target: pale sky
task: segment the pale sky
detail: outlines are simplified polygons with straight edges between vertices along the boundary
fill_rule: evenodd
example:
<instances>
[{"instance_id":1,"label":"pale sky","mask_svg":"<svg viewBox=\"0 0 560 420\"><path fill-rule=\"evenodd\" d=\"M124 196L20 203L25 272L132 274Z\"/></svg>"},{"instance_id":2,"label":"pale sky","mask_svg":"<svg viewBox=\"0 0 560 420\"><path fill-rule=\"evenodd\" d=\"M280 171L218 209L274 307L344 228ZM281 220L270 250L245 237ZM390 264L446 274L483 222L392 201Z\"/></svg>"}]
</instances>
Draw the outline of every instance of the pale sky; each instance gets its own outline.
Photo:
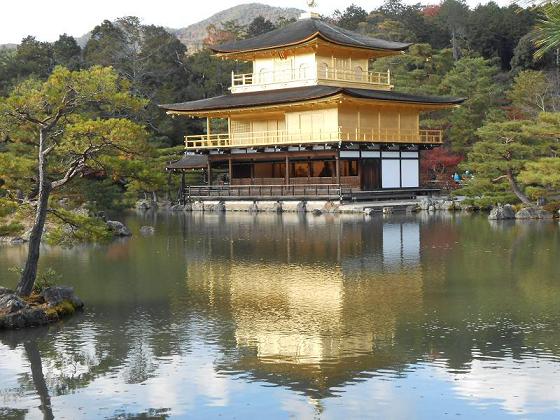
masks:
<instances>
[{"instance_id":1,"label":"pale sky","mask_svg":"<svg viewBox=\"0 0 560 420\"><path fill-rule=\"evenodd\" d=\"M153 24L176 28L184 27L204 19L217 12L236 5L253 2L248 0L115 0L5 0L0 3L0 44L9 43L19 43L24 36L33 35L41 41L55 41L62 32L78 37L92 29L104 19L112 20L124 16L138 16L146 24ZM383 3L383 0L318 0L318 13L329 15L337 8L342 10L353 3L362 7L368 12ZM282 7L306 8L306 0L256 0L252 1ZM405 0L405 3L419 3L431 4L438 3L440 0ZM471 6L488 2L484 0L466 0ZM507 4L511 0L495 0L500 4Z\"/></svg>"}]
</instances>

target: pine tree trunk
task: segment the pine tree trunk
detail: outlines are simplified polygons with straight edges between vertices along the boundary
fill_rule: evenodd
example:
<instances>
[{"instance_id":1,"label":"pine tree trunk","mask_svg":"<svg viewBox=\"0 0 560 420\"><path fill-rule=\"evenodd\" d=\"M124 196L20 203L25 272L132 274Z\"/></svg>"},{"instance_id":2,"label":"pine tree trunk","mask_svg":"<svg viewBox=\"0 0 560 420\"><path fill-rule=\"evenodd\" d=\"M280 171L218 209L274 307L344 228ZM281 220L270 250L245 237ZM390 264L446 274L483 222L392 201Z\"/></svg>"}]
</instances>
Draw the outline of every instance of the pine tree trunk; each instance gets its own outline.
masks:
<instances>
[{"instance_id":1,"label":"pine tree trunk","mask_svg":"<svg viewBox=\"0 0 560 420\"><path fill-rule=\"evenodd\" d=\"M507 177L510 184L510 186L515 195L525 204L532 204L531 200L527 197L519 187L511 170L507 170Z\"/></svg>"},{"instance_id":2,"label":"pine tree trunk","mask_svg":"<svg viewBox=\"0 0 560 420\"><path fill-rule=\"evenodd\" d=\"M457 43L455 29L453 29L452 32L452 50L454 61L458 61L460 57L459 49Z\"/></svg>"},{"instance_id":3,"label":"pine tree trunk","mask_svg":"<svg viewBox=\"0 0 560 420\"><path fill-rule=\"evenodd\" d=\"M35 283L40 252L40 247L42 236L47 214L48 202L51 190L51 183L46 178L45 169L46 171L46 161L43 155L45 136L42 130L40 131L39 152L39 191L35 219L31 232L29 242L28 254L25 266L16 290L20 296L29 296L33 289Z\"/></svg>"}]
</instances>

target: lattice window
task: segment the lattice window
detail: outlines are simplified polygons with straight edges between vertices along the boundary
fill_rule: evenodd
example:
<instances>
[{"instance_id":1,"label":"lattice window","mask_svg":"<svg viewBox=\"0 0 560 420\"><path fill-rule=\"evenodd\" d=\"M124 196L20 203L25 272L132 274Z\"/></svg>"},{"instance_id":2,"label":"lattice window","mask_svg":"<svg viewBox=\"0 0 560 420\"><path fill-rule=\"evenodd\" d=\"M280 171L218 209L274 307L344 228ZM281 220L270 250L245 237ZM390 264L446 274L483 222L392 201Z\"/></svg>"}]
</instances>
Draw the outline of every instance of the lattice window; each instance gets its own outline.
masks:
<instances>
[{"instance_id":1,"label":"lattice window","mask_svg":"<svg viewBox=\"0 0 560 420\"><path fill-rule=\"evenodd\" d=\"M231 120L231 132L234 133L246 133L250 132L250 122L246 121L235 120Z\"/></svg>"}]
</instances>

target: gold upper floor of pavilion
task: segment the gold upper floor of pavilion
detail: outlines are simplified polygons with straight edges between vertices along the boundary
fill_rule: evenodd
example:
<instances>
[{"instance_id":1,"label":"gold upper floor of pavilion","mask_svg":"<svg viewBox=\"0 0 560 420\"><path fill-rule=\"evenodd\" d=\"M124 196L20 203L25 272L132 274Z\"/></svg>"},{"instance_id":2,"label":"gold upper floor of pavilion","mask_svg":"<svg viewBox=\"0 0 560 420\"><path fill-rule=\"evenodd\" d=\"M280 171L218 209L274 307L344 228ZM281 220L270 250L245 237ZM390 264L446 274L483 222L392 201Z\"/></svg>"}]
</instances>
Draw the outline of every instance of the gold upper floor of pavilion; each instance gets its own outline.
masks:
<instances>
[{"instance_id":1,"label":"gold upper floor of pavilion","mask_svg":"<svg viewBox=\"0 0 560 420\"><path fill-rule=\"evenodd\" d=\"M236 41L213 47L213 51L219 56L225 59L232 59L252 62L252 71L247 73L232 73L230 89L232 93L238 93L316 85L329 85L333 86L388 90L392 89L390 71L374 72L369 69L370 59L402 53L410 44L393 42L372 38L340 28L318 19L301 19L295 23L250 39Z\"/></svg>"},{"instance_id":2,"label":"gold upper floor of pavilion","mask_svg":"<svg viewBox=\"0 0 560 420\"><path fill-rule=\"evenodd\" d=\"M235 41L210 48L220 58L252 62L252 73L232 73L230 94L190 102L160 105L168 114L207 118L206 133L185 136L185 147L190 150L237 148L254 148L341 142L431 144L441 144L444 138L441 130L420 128L420 113L458 106L464 99L398 93L393 90L391 72L372 72L369 65L376 58L404 53L410 44L381 40L343 29L318 19L302 19L283 28L274 30L253 38ZM212 126L212 119L222 119L223 123Z\"/></svg>"}]
</instances>

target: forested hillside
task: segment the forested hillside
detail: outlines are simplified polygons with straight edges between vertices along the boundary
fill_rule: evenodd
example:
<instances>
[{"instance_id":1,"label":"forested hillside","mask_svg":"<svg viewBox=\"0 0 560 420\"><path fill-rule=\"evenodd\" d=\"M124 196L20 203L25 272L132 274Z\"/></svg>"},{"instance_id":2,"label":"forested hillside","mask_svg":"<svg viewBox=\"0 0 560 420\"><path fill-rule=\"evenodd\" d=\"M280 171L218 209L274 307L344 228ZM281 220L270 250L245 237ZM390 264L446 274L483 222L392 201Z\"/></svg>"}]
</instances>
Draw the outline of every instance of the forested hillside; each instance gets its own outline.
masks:
<instances>
[{"instance_id":1,"label":"forested hillside","mask_svg":"<svg viewBox=\"0 0 560 420\"><path fill-rule=\"evenodd\" d=\"M193 52L198 50L204 46L204 40L207 35L207 29L209 25L220 27L225 22L235 22L242 26L248 26L256 17L261 17L275 24L282 20L298 18L303 11L298 9L277 7L256 3L249 3L235 6L215 14L209 18L183 28L171 31L187 46L188 50Z\"/></svg>"},{"instance_id":2,"label":"forested hillside","mask_svg":"<svg viewBox=\"0 0 560 420\"><path fill-rule=\"evenodd\" d=\"M560 186L560 159L558 155L560 132L559 94L560 90L558 41L558 4L500 6L490 3L471 9L462 1L448 0L433 6L406 5L397 0L389 0L376 10L368 11L352 6L325 17L340 26L376 37L415 43L405 55L380 59L371 64L375 70L391 70L398 91L467 97L465 105L453 111L434 113L426 118L423 125L446 129L445 148L427 153L424 170L425 180L447 182L455 171L469 170L475 177L464 179L461 191L481 203L526 201L541 198L554 200ZM76 180L54 196L70 198L76 204L87 203L98 210L125 206L144 194L161 197L176 190L175 181L163 172L165 163L179 155L184 134L202 132L202 127L194 120L168 117L158 108L158 104L191 100L227 93L232 70L242 71L247 64L217 60L206 48L189 55L185 44L163 27L144 25L136 17L125 17L114 22L104 21L94 28L83 49L73 37L63 34L53 43L42 42L29 35L14 49L0 49L0 115L7 102L14 103L25 86L45 82L59 66L77 73L97 66L112 67L130 94L145 102L145 107L132 113L120 114L114 110L85 108L74 110L79 115L90 115L94 110L98 118L113 117L126 118L145 127L148 146L139 155L131 154L107 167L83 168ZM0 116L0 195L10 200L33 201L37 190L35 131L31 128L11 126ZM259 16L248 23L241 19L210 23L203 45L257 35L289 23L291 14L274 22Z\"/></svg>"}]
</instances>

